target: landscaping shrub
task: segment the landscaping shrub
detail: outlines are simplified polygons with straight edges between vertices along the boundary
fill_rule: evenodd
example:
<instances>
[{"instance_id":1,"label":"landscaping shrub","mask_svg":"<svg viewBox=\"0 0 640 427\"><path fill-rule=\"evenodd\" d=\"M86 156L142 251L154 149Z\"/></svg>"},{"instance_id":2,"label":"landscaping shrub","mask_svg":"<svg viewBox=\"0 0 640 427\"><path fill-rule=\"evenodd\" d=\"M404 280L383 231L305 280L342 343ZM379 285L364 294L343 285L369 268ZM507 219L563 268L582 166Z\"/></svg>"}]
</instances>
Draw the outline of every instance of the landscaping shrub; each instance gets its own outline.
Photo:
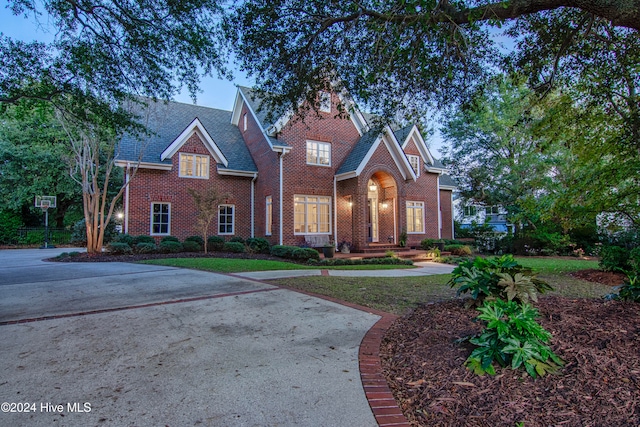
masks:
<instances>
[{"instance_id":1,"label":"landscaping shrub","mask_svg":"<svg viewBox=\"0 0 640 427\"><path fill-rule=\"evenodd\" d=\"M334 258L336 259L324 259L314 264L321 266L330 266L353 265L413 265L413 261L406 259L402 259L395 257L384 257L380 258L349 259Z\"/></svg>"},{"instance_id":2,"label":"landscaping shrub","mask_svg":"<svg viewBox=\"0 0 640 427\"><path fill-rule=\"evenodd\" d=\"M163 238L162 236L161 243L170 241L177 242L179 243L180 241L177 237L173 236L164 236Z\"/></svg>"},{"instance_id":3,"label":"landscaping shrub","mask_svg":"<svg viewBox=\"0 0 640 427\"><path fill-rule=\"evenodd\" d=\"M428 250L432 249L437 248L437 243L442 241L438 239L425 239L421 241L420 245L423 250Z\"/></svg>"},{"instance_id":4,"label":"landscaping shrub","mask_svg":"<svg viewBox=\"0 0 640 427\"><path fill-rule=\"evenodd\" d=\"M186 241L182 244L183 246L183 250L186 252L199 252L203 250L203 248L198 242L191 240L184 240Z\"/></svg>"},{"instance_id":5,"label":"landscaping shrub","mask_svg":"<svg viewBox=\"0 0 640 427\"><path fill-rule=\"evenodd\" d=\"M113 242L107 246L107 248L111 254L117 255L124 254L130 254L133 252L131 248L127 243Z\"/></svg>"},{"instance_id":6,"label":"landscaping shrub","mask_svg":"<svg viewBox=\"0 0 640 427\"><path fill-rule=\"evenodd\" d=\"M284 258L292 258L292 253L294 250L298 248L299 247L294 246L280 245L275 245L271 247L271 255Z\"/></svg>"},{"instance_id":7,"label":"landscaping shrub","mask_svg":"<svg viewBox=\"0 0 640 427\"><path fill-rule=\"evenodd\" d=\"M491 259L476 257L475 259L460 263L452 272L452 277L448 283L451 287L458 287L457 296L469 292L472 299L472 305L480 305L488 297L520 302L537 301L537 294L553 289L546 282L538 279L531 269L520 265L510 254Z\"/></svg>"},{"instance_id":8,"label":"landscaping shrub","mask_svg":"<svg viewBox=\"0 0 640 427\"><path fill-rule=\"evenodd\" d=\"M225 243L223 247L223 251L227 252L238 253L242 253L246 252L246 248L244 244L240 242L230 242L232 241Z\"/></svg>"},{"instance_id":9,"label":"landscaping shrub","mask_svg":"<svg viewBox=\"0 0 640 427\"><path fill-rule=\"evenodd\" d=\"M156 244L155 243L141 242L143 243L138 243L134 248L134 252L138 254L147 254L154 253L158 252L158 248Z\"/></svg>"},{"instance_id":10,"label":"landscaping shrub","mask_svg":"<svg viewBox=\"0 0 640 427\"><path fill-rule=\"evenodd\" d=\"M120 234L116 234L113 239L112 242L125 243L132 247L134 246L134 237L126 233L122 233Z\"/></svg>"},{"instance_id":11,"label":"landscaping shrub","mask_svg":"<svg viewBox=\"0 0 640 427\"><path fill-rule=\"evenodd\" d=\"M207 240L207 246L208 250L217 251L221 251L223 248L225 242L224 238L223 238L219 236L210 236Z\"/></svg>"},{"instance_id":12,"label":"landscaping shrub","mask_svg":"<svg viewBox=\"0 0 640 427\"><path fill-rule=\"evenodd\" d=\"M185 239L185 242L190 241L192 241L197 243L202 247L204 247L204 240L201 236L195 235L194 236L190 236Z\"/></svg>"},{"instance_id":13,"label":"landscaping shrub","mask_svg":"<svg viewBox=\"0 0 640 427\"><path fill-rule=\"evenodd\" d=\"M236 236L229 238L229 242L240 243L245 244L245 239L241 237L237 236Z\"/></svg>"},{"instance_id":14,"label":"landscaping shrub","mask_svg":"<svg viewBox=\"0 0 640 427\"><path fill-rule=\"evenodd\" d=\"M257 253L268 254L270 253L270 249L271 245L270 245L269 241L264 238L248 238L245 243L251 250Z\"/></svg>"},{"instance_id":15,"label":"landscaping shrub","mask_svg":"<svg viewBox=\"0 0 640 427\"><path fill-rule=\"evenodd\" d=\"M320 259L319 252L312 248L295 248L291 253L291 258L298 261L307 262L313 260L317 261Z\"/></svg>"},{"instance_id":16,"label":"landscaping shrub","mask_svg":"<svg viewBox=\"0 0 640 427\"><path fill-rule=\"evenodd\" d=\"M461 244L452 244L445 246L444 250L447 252L451 252L452 255L461 256L468 256L472 254L471 248L469 246Z\"/></svg>"},{"instance_id":17,"label":"landscaping shrub","mask_svg":"<svg viewBox=\"0 0 640 427\"><path fill-rule=\"evenodd\" d=\"M179 241L177 242L172 240L169 240L161 242L158 248L161 253L178 253L183 251L183 247L182 245Z\"/></svg>"},{"instance_id":18,"label":"landscaping shrub","mask_svg":"<svg viewBox=\"0 0 640 427\"><path fill-rule=\"evenodd\" d=\"M630 271L639 275L640 275L640 247L635 247L637 248L632 249L629 254L629 258L628 262Z\"/></svg>"},{"instance_id":19,"label":"landscaping shrub","mask_svg":"<svg viewBox=\"0 0 640 427\"><path fill-rule=\"evenodd\" d=\"M486 373L495 374L493 363L497 362L501 367L510 366L514 369L524 367L527 373L535 379L538 375L543 376L547 373L554 373L565 363L551 349L547 344L551 338L551 334L539 325L535 320L538 316L538 311L529 304L498 299L491 301L485 301L482 307L477 308L481 313L477 318L485 323L485 329L477 336L468 341L477 346L464 363L468 369L479 375Z\"/></svg>"},{"instance_id":20,"label":"landscaping shrub","mask_svg":"<svg viewBox=\"0 0 640 427\"><path fill-rule=\"evenodd\" d=\"M138 236L134 236L133 239L133 245L136 245L140 243L151 243L155 244L156 240L152 237L147 235L140 235Z\"/></svg>"},{"instance_id":21,"label":"landscaping shrub","mask_svg":"<svg viewBox=\"0 0 640 427\"><path fill-rule=\"evenodd\" d=\"M602 246L600 253L601 259L599 263L600 268L605 271L618 272L626 272L630 269L629 263L630 253L627 249L617 246Z\"/></svg>"}]
</instances>

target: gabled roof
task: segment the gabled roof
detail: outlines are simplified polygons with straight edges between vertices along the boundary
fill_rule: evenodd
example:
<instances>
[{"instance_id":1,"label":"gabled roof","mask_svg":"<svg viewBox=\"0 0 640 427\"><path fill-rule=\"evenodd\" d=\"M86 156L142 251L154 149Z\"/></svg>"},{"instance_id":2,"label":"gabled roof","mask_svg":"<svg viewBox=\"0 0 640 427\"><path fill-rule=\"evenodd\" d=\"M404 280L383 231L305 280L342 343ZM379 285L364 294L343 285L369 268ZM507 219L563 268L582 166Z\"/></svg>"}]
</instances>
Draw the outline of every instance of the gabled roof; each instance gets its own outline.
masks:
<instances>
[{"instance_id":1,"label":"gabled roof","mask_svg":"<svg viewBox=\"0 0 640 427\"><path fill-rule=\"evenodd\" d=\"M117 160L121 162L137 162L139 158L139 153L142 152L141 161L146 165L170 166L171 162L171 157L193 133L198 133L205 144L216 160L220 172L224 171L257 172L257 168L253 160L238 128L231 124L231 112L206 107L174 102L156 102L149 100L147 107L141 114L145 116L140 120L154 133L140 141L132 135L125 135L120 142L120 149Z\"/></svg>"},{"instance_id":2,"label":"gabled roof","mask_svg":"<svg viewBox=\"0 0 640 427\"><path fill-rule=\"evenodd\" d=\"M450 175L446 174L443 174L439 176L439 183L440 189L447 190L453 190L457 189L457 184Z\"/></svg>"},{"instance_id":3,"label":"gabled roof","mask_svg":"<svg viewBox=\"0 0 640 427\"><path fill-rule=\"evenodd\" d=\"M404 179L410 179L416 180L416 176L407 158L390 128L386 127L381 134L373 130L369 131L362 136L347 157L336 173L337 180L343 180L359 176L380 144L384 144L399 170Z\"/></svg>"}]
</instances>

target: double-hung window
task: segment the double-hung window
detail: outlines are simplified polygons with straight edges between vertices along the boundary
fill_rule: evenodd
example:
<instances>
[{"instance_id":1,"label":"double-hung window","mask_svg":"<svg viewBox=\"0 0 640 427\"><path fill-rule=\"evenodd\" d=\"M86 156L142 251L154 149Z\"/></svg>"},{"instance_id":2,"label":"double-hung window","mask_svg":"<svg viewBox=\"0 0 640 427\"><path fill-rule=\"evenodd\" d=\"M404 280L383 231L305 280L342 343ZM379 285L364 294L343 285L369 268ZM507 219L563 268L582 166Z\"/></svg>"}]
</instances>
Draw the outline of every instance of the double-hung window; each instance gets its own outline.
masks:
<instances>
[{"instance_id":1,"label":"double-hung window","mask_svg":"<svg viewBox=\"0 0 640 427\"><path fill-rule=\"evenodd\" d=\"M170 203L151 203L151 226L150 235L170 235Z\"/></svg>"},{"instance_id":2,"label":"double-hung window","mask_svg":"<svg viewBox=\"0 0 640 427\"><path fill-rule=\"evenodd\" d=\"M307 141L307 164L314 165L327 166L331 166L331 144L322 142L314 141Z\"/></svg>"},{"instance_id":3,"label":"double-hung window","mask_svg":"<svg viewBox=\"0 0 640 427\"><path fill-rule=\"evenodd\" d=\"M218 222L218 234L223 235L234 235L234 217L235 205L224 205L219 205Z\"/></svg>"},{"instance_id":4,"label":"double-hung window","mask_svg":"<svg viewBox=\"0 0 640 427\"><path fill-rule=\"evenodd\" d=\"M209 175L209 156L185 153L180 153L180 163L179 176L182 177L207 179Z\"/></svg>"},{"instance_id":5,"label":"double-hung window","mask_svg":"<svg viewBox=\"0 0 640 427\"><path fill-rule=\"evenodd\" d=\"M477 213L477 207L475 206L465 206L464 209L464 216L475 216Z\"/></svg>"},{"instance_id":6,"label":"double-hung window","mask_svg":"<svg viewBox=\"0 0 640 427\"><path fill-rule=\"evenodd\" d=\"M314 196L296 195L294 198L294 234L329 234L331 230L330 208L331 198L323 196Z\"/></svg>"},{"instance_id":7,"label":"double-hung window","mask_svg":"<svg viewBox=\"0 0 640 427\"><path fill-rule=\"evenodd\" d=\"M416 176L420 177L420 156L414 155L407 155L410 164L416 175Z\"/></svg>"},{"instance_id":8,"label":"double-hung window","mask_svg":"<svg viewBox=\"0 0 640 427\"><path fill-rule=\"evenodd\" d=\"M424 224L424 202L412 201L407 201L406 204L407 228L407 233L425 233Z\"/></svg>"}]
</instances>

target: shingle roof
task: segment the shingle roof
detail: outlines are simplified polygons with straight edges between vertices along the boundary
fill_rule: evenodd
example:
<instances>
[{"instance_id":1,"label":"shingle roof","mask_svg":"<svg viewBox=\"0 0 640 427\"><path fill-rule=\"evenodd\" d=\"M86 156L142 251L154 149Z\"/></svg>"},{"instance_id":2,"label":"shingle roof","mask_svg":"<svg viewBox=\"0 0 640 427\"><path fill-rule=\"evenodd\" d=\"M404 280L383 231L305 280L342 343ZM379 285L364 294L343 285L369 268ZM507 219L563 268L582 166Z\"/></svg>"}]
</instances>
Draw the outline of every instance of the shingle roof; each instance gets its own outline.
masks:
<instances>
[{"instance_id":1,"label":"shingle roof","mask_svg":"<svg viewBox=\"0 0 640 427\"><path fill-rule=\"evenodd\" d=\"M410 132L413 127L413 125L410 125L397 129L394 128L393 131L398 142L402 145L408 136Z\"/></svg>"},{"instance_id":2,"label":"shingle roof","mask_svg":"<svg viewBox=\"0 0 640 427\"><path fill-rule=\"evenodd\" d=\"M257 168L238 128L231 123L231 112L212 108L175 102L150 102L142 120L153 133L151 136L143 136L141 141L131 135L125 135L120 142L120 149L118 160L138 161L138 152L142 149L142 161L152 163L171 164L171 159L160 160L161 154L185 129L197 117L228 161L226 169L253 172L257 172ZM224 165L219 164L218 168L225 169Z\"/></svg>"},{"instance_id":3,"label":"shingle roof","mask_svg":"<svg viewBox=\"0 0 640 427\"><path fill-rule=\"evenodd\" d=\"M439 183L441 186L456 187L457 187L457 184L450 175L444 174L439 176Z\"/></svg>"},{"instance_id":4,"label":"shingle roof","mask_svg":"<svg viewBox=\"0 0 640 427\"><path fill-rule=\"evenodd\" d=\"M362 136L354 147L338 170L337 175L349 172L355 171L358 167L379 135L379 133L374 131L369 131Z\"/></svg>"}]
</instances>

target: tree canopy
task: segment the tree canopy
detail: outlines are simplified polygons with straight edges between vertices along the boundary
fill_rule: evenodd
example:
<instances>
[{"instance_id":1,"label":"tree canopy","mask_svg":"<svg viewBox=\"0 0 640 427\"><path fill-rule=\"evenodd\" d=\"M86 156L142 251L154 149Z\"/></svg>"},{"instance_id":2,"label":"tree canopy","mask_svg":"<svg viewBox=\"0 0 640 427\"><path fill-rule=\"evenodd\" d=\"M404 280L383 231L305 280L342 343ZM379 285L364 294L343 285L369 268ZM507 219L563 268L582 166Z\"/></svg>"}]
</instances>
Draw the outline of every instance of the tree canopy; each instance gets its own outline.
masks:
<instances>
[{"instance_id":1,"label":"tree canopy","mask_svg":"<svg viewBox=\"0 0 640 427\"><path fill-rule=\"evenodd\" d=\"M505 2L410 0L399 2L380 2L376 0L333 2L318 0L255 0L241 3L226 21L226 33L233 39L240 66L255 77L263 94L271 94L272 105L285 105L297 111L302 98L317 106L316 93L326 87L328 78L341 89L347 89L363 107L391 118L400 110L405 117L421 116L428 107L446 108L459 101L465 102L482 88L488 76L507 64L530 71L532 85L544 80L553 81L548 74L569 76L577 74L585 80L594 72L604 75L611 61L638 65L636 46L640 24L640 1L608 1L514 0ZM500 28L506 29L505 36L516 43L514 51L503 56L493 41ZM612 45L613 39L630 43L628 51L622 52ZM571 68L585 57L589 57L583 70ZM584 51L581 57L566 60L572 53Z\"/></svg>"},{"instance_id":2,"label":"tree canopy","mask_svg":"<svg viewBox=\"0 0 640 427\"><path fill-rule=\"evenodd\" d=\"M10 7L16 15L32 15L44 26L52 25L55 37L51 43L27 42L0 35L0 53L3 65L0 75L0 105L30 101L60 102L60 95L73 95L79 111L90 107L104 115L111 114L116 122L127 125L131 115L118 109L119 104L126 96L139 95L169 100L184 84L195 98L201 75L217 72L220 76L227 76L225 50L219 36L219 16L222 10L218 0L138 0L134 1L86 0L79 1L49 0L34 2L27 0L9 0Z\"/></svg>"}]
</instances>

